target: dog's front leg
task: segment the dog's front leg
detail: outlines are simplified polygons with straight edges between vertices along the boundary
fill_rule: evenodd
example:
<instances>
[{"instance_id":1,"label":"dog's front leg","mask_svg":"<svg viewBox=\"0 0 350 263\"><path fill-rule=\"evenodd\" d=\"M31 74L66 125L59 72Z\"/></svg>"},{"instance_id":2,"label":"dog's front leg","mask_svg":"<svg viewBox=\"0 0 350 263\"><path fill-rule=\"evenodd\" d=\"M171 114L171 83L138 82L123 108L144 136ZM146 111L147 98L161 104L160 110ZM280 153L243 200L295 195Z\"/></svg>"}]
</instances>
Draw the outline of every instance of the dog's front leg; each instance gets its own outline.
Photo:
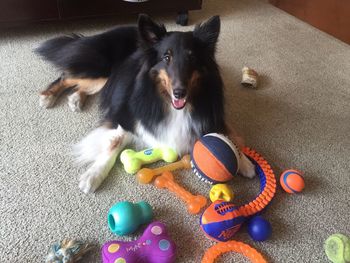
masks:
<instances>
[{"instance_id":1,"label":"dog's front leg","mask_svg":"<svg viewBox=\"0 0 350 263\"><path fill-rule=\"evenodd\" d=\"M254 164L250 161L246 155L242 153L241 156L239 164L239 172L244 176L249 178L253 178L256 174L255 168ZM241 150L245 147L244 140L241 136L240 137L233 127L229 126L226 127L227 131L227 134L231 141L235 143L239 148Z\"/></svg>"},{"instance_id":2,"label":"dog's front leg","mask_svg":"<svg viewBox=\"0 0 350 263\"><path fill-rule=\"evenodd\" d=\"M119 153L131 140L131 134L122 129L120 126L116 129L112 129L105 126L101 126L93 131L75 147L75 151L78 161L88 163L92 163L88 169L80 178L79 188L85 193L94 192L100 185L108 175L114 164Z\"/></svg>"}]
</instances>

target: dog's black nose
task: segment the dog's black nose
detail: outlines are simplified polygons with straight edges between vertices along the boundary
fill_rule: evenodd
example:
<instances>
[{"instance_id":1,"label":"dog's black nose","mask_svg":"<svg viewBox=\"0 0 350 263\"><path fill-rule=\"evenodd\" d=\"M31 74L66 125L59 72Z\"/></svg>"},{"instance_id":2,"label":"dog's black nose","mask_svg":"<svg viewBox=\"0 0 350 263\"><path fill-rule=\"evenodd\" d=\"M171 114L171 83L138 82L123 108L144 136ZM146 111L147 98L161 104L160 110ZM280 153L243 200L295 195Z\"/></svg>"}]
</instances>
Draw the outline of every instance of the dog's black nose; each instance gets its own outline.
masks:
<instances>
[{"instance_id":1,"label":"dog's black nose","mask_svg":"<svg viewBox=\"0 0 350 263\"><path fill-rule=\"evenodd\" d=\"M182 89L174 89L173 92L173 94L176 99L180 99L185 97L186 95L186 90Z\"/></svg>"}]
</instances>

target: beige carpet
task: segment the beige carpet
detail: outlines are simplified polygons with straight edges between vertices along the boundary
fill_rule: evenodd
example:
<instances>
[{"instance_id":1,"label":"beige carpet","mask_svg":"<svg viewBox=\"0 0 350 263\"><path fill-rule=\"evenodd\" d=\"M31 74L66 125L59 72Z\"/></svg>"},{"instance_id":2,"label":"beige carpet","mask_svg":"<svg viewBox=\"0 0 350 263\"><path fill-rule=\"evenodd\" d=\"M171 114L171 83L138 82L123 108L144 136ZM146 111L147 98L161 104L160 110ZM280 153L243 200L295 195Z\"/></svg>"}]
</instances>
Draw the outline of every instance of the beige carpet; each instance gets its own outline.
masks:
<instances>
[{"instance_id":1,"label":"beige carpet","mask_svg":"<svg viewBox=\"0 0 350 263\"><path fill-rule=\"evenodd\" d=\"M323 242L332 233L339 232L350 235L350 167L349 163L350 105L350 50L349 46L261 1L206 0L202 11L191 12L191 25L218 13L222 19L222 30L218 47L218 59L226 85L227 110L230 120L245 137L248 144L262 153L271 164L278 176L285 168L297 168L305 171L306 189L303 194L294 196L287 195L279 188L275 199L265 215L273 225L273 237L264 243L253 242L243 228L234 238L247 242L262 251L270 262L327 262L323 250ZM110 19L39 25L0 31L0 262L42 262L51 243L66 237L76 238L96 244L96 249L83 262L100 262L99 247L108 240L118 238L109 231L106 220L107 211L113 203L123 200L135 201L147 200L155 210L155 218L166 223L171 234L178 247L178 262L199 262L205 250L215 243L206 238L199 228L199 216L189 216L182 201L166 191L157 190L152 186L139 186L133 177L124 173L119 162L96 194L90 195L82 194L78 188L78 177L84 170L75 167L69 154L70 147L97 124L98 118L96 99L90 99L83 113L72 113L63 97L55 108L49 110L39 109L37 92L56 76L54 69L37 58L31 50L44 40L63 33L76 32L91 34L107 29L116 24L133 22L134 18L129 20ZM233 183L237 203L242 203L254 195L258 188L258 181L238 178ZM258 91L240 87L241 68L245 65L255 68L263 77ZM191 173L179 173L179 182L195 193L207 194L210 187L202 183ZM172 16L159 17L171 29L189 30L193 27L181 28L174 25ZM220 262L249 262L237 255L231 254L222 258Z\"/></svg>"}]
</instances>

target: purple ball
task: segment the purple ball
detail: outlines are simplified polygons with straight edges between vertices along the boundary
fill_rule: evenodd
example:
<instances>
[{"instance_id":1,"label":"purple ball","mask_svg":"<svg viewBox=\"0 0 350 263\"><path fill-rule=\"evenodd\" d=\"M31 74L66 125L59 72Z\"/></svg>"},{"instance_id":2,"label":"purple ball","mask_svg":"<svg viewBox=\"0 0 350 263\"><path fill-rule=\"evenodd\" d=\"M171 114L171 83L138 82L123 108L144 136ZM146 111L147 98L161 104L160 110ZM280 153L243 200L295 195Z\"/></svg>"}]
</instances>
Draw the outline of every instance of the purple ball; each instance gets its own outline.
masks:
<instances>
[{"instance_id":1,"label":"purple ball","mask_svg":"<svg viewBox=\"0 0 350 263\"><path fill-rule=\"evenodd\" d=\"M262 217L260 216L256 216L252 218L251 218L248 223L248 232L251 238L255 241L264 241L268 239L271 236L272 232L272 228L270 223Z\"/></svg>"}]
</instances>

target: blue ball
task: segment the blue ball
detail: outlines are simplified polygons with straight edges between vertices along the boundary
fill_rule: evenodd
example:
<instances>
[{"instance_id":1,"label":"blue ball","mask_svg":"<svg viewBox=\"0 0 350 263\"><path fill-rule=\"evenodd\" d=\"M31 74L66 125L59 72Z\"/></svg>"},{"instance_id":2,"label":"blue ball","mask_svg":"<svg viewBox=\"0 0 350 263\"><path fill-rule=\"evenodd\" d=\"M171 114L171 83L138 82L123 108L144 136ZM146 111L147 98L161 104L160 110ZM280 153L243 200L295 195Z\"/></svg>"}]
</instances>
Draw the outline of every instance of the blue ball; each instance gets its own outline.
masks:
<instances>
[{"instance_id":1,"label":"blue ball","mask_svg":"<svg viewBox=\"0 0 350 263\"><path fill-rule=\"evenodd\" d=\"M264 241L268 239L271 236L272 230L271 224L261 216L256 216L252 218L251 218L248 223L248 232L251 238L255 241Z\"/></svg>"}]
</instances>

